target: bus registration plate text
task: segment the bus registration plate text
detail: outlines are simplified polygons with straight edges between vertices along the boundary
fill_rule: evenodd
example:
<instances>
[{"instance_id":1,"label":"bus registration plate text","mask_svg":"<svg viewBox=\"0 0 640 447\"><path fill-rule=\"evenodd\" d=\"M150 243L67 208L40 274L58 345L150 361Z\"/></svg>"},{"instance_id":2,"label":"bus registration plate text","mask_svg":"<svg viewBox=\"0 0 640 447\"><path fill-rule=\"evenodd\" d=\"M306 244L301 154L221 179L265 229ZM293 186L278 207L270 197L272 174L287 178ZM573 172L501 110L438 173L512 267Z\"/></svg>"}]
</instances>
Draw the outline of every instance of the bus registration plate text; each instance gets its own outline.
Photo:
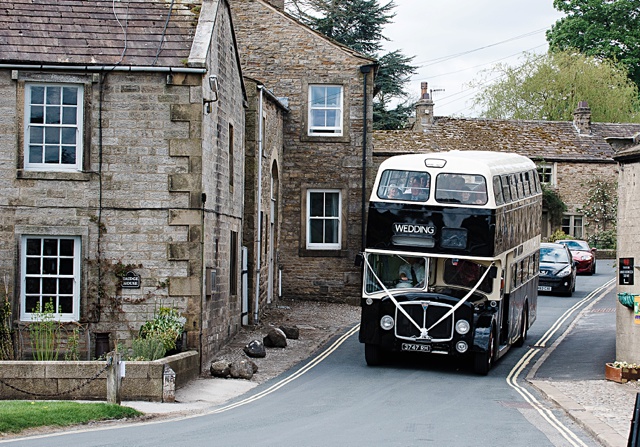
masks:
<instances>
[{"instance_id":1,"label":"bus registration plate text","mask_svg":"<svg viewBox=\"0 0 640 447\"><path fill-rule=\"evenodd\" d=\"M408 343L402 343L401 350L404 351L429 352L431 352L431 345L418 344Z\"/></svg>"}]
</instances>

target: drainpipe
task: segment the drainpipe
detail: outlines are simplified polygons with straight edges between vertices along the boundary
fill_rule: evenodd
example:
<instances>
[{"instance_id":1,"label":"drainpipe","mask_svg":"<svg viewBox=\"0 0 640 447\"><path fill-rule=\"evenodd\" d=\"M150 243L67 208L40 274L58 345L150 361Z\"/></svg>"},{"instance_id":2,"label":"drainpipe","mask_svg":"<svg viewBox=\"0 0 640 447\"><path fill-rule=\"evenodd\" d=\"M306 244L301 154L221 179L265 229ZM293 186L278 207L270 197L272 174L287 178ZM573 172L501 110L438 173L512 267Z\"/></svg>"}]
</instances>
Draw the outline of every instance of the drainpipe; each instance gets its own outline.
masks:
<instances>
[{"instance_id":1,"label":"drainpipe","mask_svg":"<svg viewBox=\"0 0 640 447\"><path fill-rule=\"evenodd\" d=\"M360 70L363 75L363 127L362 150L362 188L361 195L362 193L361 216L361 235L362 239L361 248L361 252L364 253L366 241L365 232L366 200L366 170L367 158L366 154L367 144L367 111L368 107L367 96L367 91L368 73L370 73L372 69L372 65L365 65L360 67Z\"/></svg>"},{"instance_id":2,"label":"drainpipe","mask_svg":"<svg viewBox=\"0 0 640 447\"><path fill-rule=\"evenodd\" d=\"M257 166L258 170L257 187L257 239L256 274L255 295L254 318L254 324L258 323L259 317L260 280L261 260L261 247L262 225L262 215L261 211L262 199L262 170L263 136L263 121L262 117L263 111L263 86L259 84L258 125L258 153Z\"/></svg>"}]
</instances>

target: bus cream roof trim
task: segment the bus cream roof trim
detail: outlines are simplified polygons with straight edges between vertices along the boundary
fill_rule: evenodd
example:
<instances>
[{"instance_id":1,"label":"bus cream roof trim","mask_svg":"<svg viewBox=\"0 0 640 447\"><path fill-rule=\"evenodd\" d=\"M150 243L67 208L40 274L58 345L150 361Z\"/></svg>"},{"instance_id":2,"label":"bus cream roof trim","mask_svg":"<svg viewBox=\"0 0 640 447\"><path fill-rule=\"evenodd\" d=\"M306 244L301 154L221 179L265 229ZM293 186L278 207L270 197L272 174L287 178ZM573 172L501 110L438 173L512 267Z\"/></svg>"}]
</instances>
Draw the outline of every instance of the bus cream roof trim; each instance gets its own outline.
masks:
<instances>
[{"instance_id":1,"label":"bus cream roof trim","mask_svg":"<svg viewBox=\"0 0 640 447\"><path fill-rule=\"evenodd\" d=\"M372 249L365 249L365 253L377 254L386 255L394 255L410 257L437 258L460 259L466 259L481 262L485 262L492 263L490 262L500 261L501 257L477 257L465 255L452 255L448 254L432 253L424 254L413 252L406 252L393 250L393 251L386 250Z\"/></svg>"},{"instance_id":2,"label":"bus cream roof trim","mask_svg":"<svg viewBox=\"0 0 640 447\"><path fill-rule=\"evenodd\" d=\"M380 174L386 169L398 168L411 171L438 172L481 174L492 176L502 174L519 172L536 168L535 163L528 158L518 154L487 151L451 151L447 152L439 152L401 155L392 157L382 162L379 170ZM447 160L446 165L442 168L427 168L423 161L430 158Z\"/></svg>"}]
</instances>

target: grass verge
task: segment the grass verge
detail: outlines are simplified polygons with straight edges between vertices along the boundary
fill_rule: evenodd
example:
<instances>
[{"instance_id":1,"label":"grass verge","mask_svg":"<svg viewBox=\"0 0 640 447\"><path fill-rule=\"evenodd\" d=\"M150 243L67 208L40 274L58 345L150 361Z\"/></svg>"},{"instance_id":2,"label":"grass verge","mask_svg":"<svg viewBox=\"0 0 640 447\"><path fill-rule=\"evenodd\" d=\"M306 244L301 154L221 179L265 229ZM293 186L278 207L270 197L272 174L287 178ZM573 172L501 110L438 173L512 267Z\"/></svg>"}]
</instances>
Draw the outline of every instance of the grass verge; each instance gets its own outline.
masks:
<instances>
[{"instance_id":1,"label":"grass verge","mask_svg":"<svg viewBox=\"0 0 640 447\"><path fill-rule=\"evenodd\" d=\"M66 401L0 401L0 434L17 433L29 428L48 426L56 426L60 427L86 423L92 421L110 420L134 417L142 415L142 413L132 408L106 403L81 403Z\"/></svg>"}]
</instances>

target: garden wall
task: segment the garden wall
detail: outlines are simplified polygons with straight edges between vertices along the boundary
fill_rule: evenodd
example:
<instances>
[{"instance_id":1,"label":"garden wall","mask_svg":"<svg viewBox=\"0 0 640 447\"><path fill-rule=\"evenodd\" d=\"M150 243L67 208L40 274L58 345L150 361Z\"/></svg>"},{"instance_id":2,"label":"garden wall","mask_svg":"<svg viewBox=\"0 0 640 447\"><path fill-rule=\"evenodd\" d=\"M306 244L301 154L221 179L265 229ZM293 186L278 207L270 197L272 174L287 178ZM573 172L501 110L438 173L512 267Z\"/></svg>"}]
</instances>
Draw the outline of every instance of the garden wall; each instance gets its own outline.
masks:
<instances>
[{"instance_id":1,"label":"garden wall","mask_svg":"<svg viewBox=\"0 0 640 447\"><path fill-rule=\"evenodd\" d=\"M107 382L106 361L1 361L0 366L0 399L30 400L43 399L66 400L107 400ZM165 364L175 372L175 387L180 388L199 376L199 354L195 351L188 351L153 361L125 361L125 376L122 380L121 393L122 400L163 401L163 377Z\"/></svg>"}]
</instances>

